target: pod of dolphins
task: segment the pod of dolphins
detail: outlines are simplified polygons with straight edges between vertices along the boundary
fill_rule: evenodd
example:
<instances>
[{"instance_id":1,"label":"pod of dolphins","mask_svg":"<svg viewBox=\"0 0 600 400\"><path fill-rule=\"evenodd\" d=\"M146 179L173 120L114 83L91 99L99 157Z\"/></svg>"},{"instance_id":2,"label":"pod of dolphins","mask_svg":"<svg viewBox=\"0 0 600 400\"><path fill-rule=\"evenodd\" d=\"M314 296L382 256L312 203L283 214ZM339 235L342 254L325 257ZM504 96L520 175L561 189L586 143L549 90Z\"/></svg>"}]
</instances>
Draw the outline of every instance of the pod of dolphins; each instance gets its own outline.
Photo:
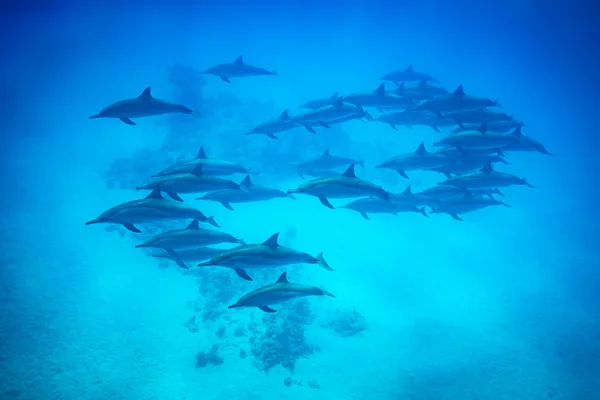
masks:
<instances>
[{"instance_id":1,"label":"pod of dolphins","mask_svg":"<svg viewBox=\"0 0 600 400\"><path fill-rule=\"evenodd\" d=\"M261 124L246 134L261 134L276 140L279 134L300 127L314 134L317 127L329 128L333 125L356 119L382 122L397 130L399 126L410 128L416 125L427 126L440 133L442 128L454 128L434 143L435 151L427 150L423 142L414 151L384 160L374 168L392 169L405 179L409 179L408 171L431 171L445 175L447 179L419 193L413 193L409 184L402 193L391 193L380 186L356 175L355 164L364 169L364 161L332 154L328 149L316 158L289 164L303 180L307 175L313 178L285 192L276 188L257 185L252 182L250 169L232 162L208 157L203 146L195 158L174 164L152 176L148 182L136 189L151 191L146 197L115 206L85 224L109 223L120 224L130 231L141 233L137 225L164 220L192 220L186 228L161 233L136 246L140 248L158 248L164 252L152 256L171 260L182 268L189 269L188 264L200 262L199 267L230 267L242 280L253 281L248 272L258 268L280 267L296 264L315 264L329 271L333 271L320 252L315 256L278 244L278 232L261 243L246 244L244 240L220 231L201 227L200 223L220 227L213 217L208 217L194 207L184 204L180 194L203 194L195 200L218 202L233 212L232 204L262 201L278 198L295 199L296 193L316 197L324 206L334 209L329 199L355 199L340 207L354 211L369 221L369 214L395 214L406 212L417 212L427 217L426 206L434 214L447 214L462 222L461 215L490 206L511 207L493 196L504 196L500 188L516 185L534 187L524 178L495 170L494 163L510 164L505 159L506 152L527 151L551 155L542 144L522 133L523 124L510 115L489 109L501 107L497 101L464 93L462 84L451 93L442 87L436 79L410 67L386 74L380 80L395 83L396 89L388 91L383 82L372 92L353 93L341 97L337 92L328 97L312 100L302 105L307 111L291 117L286 109L278 117ZM89 118L116 118L129 125L137 125L132 119L174 113L199 115L185 106L154 98L149 86L138 97L115 102ZM257 289L245 295L228 308L256 307L265 312L276 312L271 306L299 297L312 296L335 296L317 287L290 283L284 271L275 283ZM247 64L240 55L235 61L214 66L200 73L215 76L228 83L234 78L278 74L271 71ZM227 242L236 246L227 250L209 247ZM227 178L235 174L246 175L239 183ZM376 109L382 114L375 119L366 109ZM161 193L166 193L172 200L166 199Z\"/></svg>"}]
</instances>

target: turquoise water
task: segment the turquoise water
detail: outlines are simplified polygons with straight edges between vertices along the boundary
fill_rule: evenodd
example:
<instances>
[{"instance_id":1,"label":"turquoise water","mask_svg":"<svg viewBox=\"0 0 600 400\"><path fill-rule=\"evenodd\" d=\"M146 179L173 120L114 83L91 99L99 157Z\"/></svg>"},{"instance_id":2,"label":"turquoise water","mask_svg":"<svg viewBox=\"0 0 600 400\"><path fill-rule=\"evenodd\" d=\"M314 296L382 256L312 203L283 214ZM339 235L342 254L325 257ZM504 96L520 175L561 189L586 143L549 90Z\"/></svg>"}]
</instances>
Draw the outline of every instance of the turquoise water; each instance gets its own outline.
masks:
<instances>
[{"instance_id":1,"label":"turquoise water","mask_svg":"<svg viewBox=\"0 0 600 400\"><path fill-rule=\"evenodd\" d=\"M0 278L0 399L306 399L600 399L597 214L594 108L598 95L590 19L571 9L541 10L535 3L467 4L452 6L431 1L418 5L354 2L326 3L216 3L193 7L80 5L58 4L35 11L5 8L2 78L2 242ZM507 207L491 207L462 215L462 222L442 214L370 214L371 221L340 207L352 199L331 199L334 211L307 195L234 205L234 212L215 202L195 201L200 194L182 195L184 202L215 218L222 230L249 243L261 243L278 231L280 244L316 256L321 251L334 273L310 264L248 271L254 281L244 281L230 269L214 267L182 269L169 260L150 256L161 251L134 247L159 232L186 227L191 219L137 225L143 233L133 233L116 224L83 225L115 205L145 197L150 192L135 189L175 161L193 159L202 145L209 158L228 160L250 168L252 182L286 191L305 183L288 164L319 156L325 151L365 162L355 174L397 194L409 185L417 193L446 178L432 171L408 171L409 181L393 171L374 168L391 156L414 151L422 141L428 150L452 128L400 127L359 119L309 131L302 126L277 134L278 140L245 133L287 110L292 117L303 111L298 105L320 98L376 89L383 74L411 66L438 79L451 92L461 83L466 93L497 100L506 112L525 122L523 133L542 142L554 157L534 152L506 152L507 165L498 164L496 169L523 177L537 188L517 186L502 189ZM88 119L113 102L138 96L150 85L153 97L184 104L199 114L133 118L136 127L112 118ZM307 297L271 307L278 312L266 313L257 308L227 308L249 291L274 283L284 270L291 282L318 287L336 295ZM217 64L231 62L242 54L246 63L276 71L278 75L223 79L197 73ZM365 107L375 118L383 113L375 107ZM238 184L246 174L228 176Z\"/></svg>"}]
</instances>

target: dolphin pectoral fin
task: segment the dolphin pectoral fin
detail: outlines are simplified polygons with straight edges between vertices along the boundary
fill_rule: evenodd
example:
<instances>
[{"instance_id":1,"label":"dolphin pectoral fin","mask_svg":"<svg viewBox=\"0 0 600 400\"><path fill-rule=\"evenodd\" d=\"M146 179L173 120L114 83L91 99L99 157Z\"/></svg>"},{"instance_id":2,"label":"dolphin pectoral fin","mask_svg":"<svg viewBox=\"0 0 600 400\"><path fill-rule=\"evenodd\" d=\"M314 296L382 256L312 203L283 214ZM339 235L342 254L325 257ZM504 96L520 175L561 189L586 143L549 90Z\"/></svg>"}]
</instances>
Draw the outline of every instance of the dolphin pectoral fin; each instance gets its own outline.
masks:
<instances>
[{"instance_id":1,"label":"dolphin pectoral fin","mask_svg":"<svg viewBox=\"0 0 600 400\"><path fill-rule=\"evenodd\" d=\"M288 193L287 192L286 197L290 199L297 200L297 198L292 194L294 193Z\"/></svg>"},{"instance_id":2,"label":"dolphin pectoral fin","mask_svg":"<svg viewBox=\"0 0 600 400\"><path fill-rule=\"evenodd\" d=\"M369 220L370 220L370 219L367 213L365 212L360 212L361 215L364 219Z\"/></svg>"},{"instance_id":3,"label":"dolphin pectoral fin","mask_svg":"<svg viewBox=\"0 0 600 400\"><path fill-rule=\"evenodd\" d=\"M171 258L171 260L175 262L180 268L185 269L189 269L189 268L183 261L177 252L172 249L168 248L164 249L169 255Z\"/></svg>"},{"instance_id":4,"label":"dolphin pectoral fin","mask_svg":"<svg viewBox=\"0 0 600 400\"><path fill-rule=\"evenodd\" d=\"M167 192L168 195L174 200L178 201L183 202L183 200L177 193L173 192Z\"/></svg>"},{"instance_id":5,"label":"dolphin pectoral fin","mask_svg":"<svg viewBox=\"0 0 600 400\"><path fill-rule=\"evenodd\" d=\"M436 131L436 132L441 133L440 129L436 126L434 125L433 125L430 127Z\"/></svg>"},{"instance_id":6,"label":"dolphin pectoral fin","mask_svg":"<svg viewBox=\"0 0 600 400\"><path fill-rule=\"evenodd\" d=\"M230 211L235 211L233 207L230 205L231 204L225 201L222 201L221 204L227 209L232 210Z\"/></svg>"},{"instance_id":7,"label":"dolphin pectoral fin","mask_svg":"<svg viewBox=\"0 0 600 400\"><path fill-rule=\"evenodd\" d=\"M280 139L272 133L268 133L267 135L266 133L266 136L272 139Z\"/></svg>"},{"instance_id":8,"label":"dolphin pectoral fin","mask_svg":"<svg viewBox=\"0 0 600 400\"><path fill-rule=\"evenodd\" d=\"M305 178L301 171L297 171L297 173L301 179L305 179Z\"/></svg>"},{"instance_id":9,"label":"dolphin pectoral fin","mask_svg":"<svg viewBox=\"0 0 600 400\"><path fill-rule=\"evenodd\" d=\"M122 225L128 230L135 233L141 233L141 230L140 230L132 224L130 223L123 223Z\"/></svg>"},{"instance_id":10,"label":"dolphin pectoral fin","mask_svg":"<svg viewBox=\"0 0 600 400\"><path fill-rule=\"evenodd\" d=\"M315 257L317 261L317 264L323 268L329 271L334 271L328 264L324 258L323 253L321 252Z\"/></svg>"},{"instance_id":11,"label":"dolphin pectoral fin","mask_svg":"<svg viewBox=\"0 0 600 400\"><path fill-rule=\"evenodd\" d=\"M316 132L311 126L305 125L305 128L311 133L317 134L316 133Z\"/></svg>"},{"instance_id":12,"label":"dolphin pectoral fin","mask_svg":"<svg viewBox=\"0 0 600 400\"><path fill-rule=\"evenodd\" d=\"M212 216L211 217L207 217L205 221L206 222L215 227L221 228L219 227L221 227Z\"/></svg>"},{"instance_id":13,"label":"dolphin pectoral fin","mask_svg":"<svg viewBox=\"0 0 600 400\"><path fill-rule=\"evenodd\" d=\"M129 125L135 125L137 124L130 119L125 117L122 118L120 118L121 121Z\"/></svg>"},{"instance_id":14,"label":"dolphin pectoral fin","mask_svg":"<svg viewBox=\"0 0 600 400\"><path fill-rule=\"evenodd\" d=\"M324 127L326 128L330 128L332 127L325 122L320 122L319 124Z\"/></svg>"},{"instance_id":15,"label":"dolphin pectoral fin","mask_svg":"<svg viewBox=\"0 0 600 400\"><path fill-rule=\"evenodd\" d=\"M253 281L253 279L247 274L245 270L238 268L234 269L234 270L238 276L239 276L243 279L249 281Z\"/></svg>"},{"instance_id":16,"label":"dolphin pectoral fin","mask_svg":"<svg viewBox=\"0 0 600 400\"><path fill-rule=\"evenodd\" d=\"M398 169L397 170L398 174L406 179L410 179L407 175L404 170Z\"/></svg>"},{"instance_id":17,"label":"dolphin pectoral fin","mask_svg":"<svg viewBox=\"0 0 600 400\"><path fill-rule=\"evenodd\" d=\"M429 216L426 212L426 207L420 207L422 208L417 208L418 212L425 216L425 217L429 217Z\"/></svg>"},{"instance_id":18,"label":"dolphin pectoral fin","mask_svg":"<svg viewBox=\"0 0 600 400\"><path fill-rule=\"evenodd\" d=\"M265 305L262 306L258 306L259 309L267 313L273 313L277 311Z\"/></svg>"},{"instance_id":19,"label":"dolphin pectoral fin","mask_svg":"<svg viewBox=\"0 0 600 400\"><path fill-rule=\"evenodd\" d=\"M452 178L451 174L447 172L442 173L446 176L445 177L449 179Z\"/></svg>"},{"instance_id":20,"label":"dolphin pectoral fin","mask_svg":"<svg viewBox=\"0 0 600 400\"><path fill-rule=\"evenodd\" d=\"M221 79L226 82L228 83L232 83L231 82L229 78L224 76L220 76L220 80Z\"/></svg>"},{"instance_id":21,"label":"dolphin pectoral fin","mask_svg":"<svg viewBox=\"0 0 600 400\"><path fill-rule=\"evenodd\" d=\"M464 220L457 215L458 214L453 213L449 215L454 219L459 221L463 221Z\"/></svg>"},{"instance_id":22,"label":"dolphin pectoral fin","mask_svg":"<svg viewBox=\"0 0 600 400\"><path fill-rule=\"evenodd\" d=\"M324 205L329 208L334 209L334 208L326 197L320 196L318 198L320 202Z\"/></svg>"},{"instance_id":23,"label":"dolphin pectoral fin","mask_svg":"<svg viewBox=\"0 0 600 400\"><path fill-rule=\"evenodd\" d=\"M389 126L395 130L398 131L398 127L397 129L396 125L390 123Z\"/></svg>"}]
</instances>

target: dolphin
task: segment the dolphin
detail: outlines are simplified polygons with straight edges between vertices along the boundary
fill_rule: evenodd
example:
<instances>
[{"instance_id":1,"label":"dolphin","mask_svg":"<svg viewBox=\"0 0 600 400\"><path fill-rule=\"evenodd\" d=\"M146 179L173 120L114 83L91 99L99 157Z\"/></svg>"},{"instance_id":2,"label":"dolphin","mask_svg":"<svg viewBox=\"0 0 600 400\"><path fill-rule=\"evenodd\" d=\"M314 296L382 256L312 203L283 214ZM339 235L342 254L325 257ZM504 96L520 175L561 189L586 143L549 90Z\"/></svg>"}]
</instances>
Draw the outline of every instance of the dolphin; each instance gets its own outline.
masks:
<instances>
[{"instance_id":1,"label":"dolphin","mask_svg":"<svg viewBox=\"0 0 600 400\"><path fill-rule=\"evenodd\" d=\"M231 83L230 78L269 75L279 75L274 71L269 71L263 68L256 67L245 63L242 56L240 56L233 62L221 64L211 67L201 73L217 76L226 82Z\"/></svg>"},{"instance_id":2,"label":"dolphin","mask_svg":"<svg viewBox=\"0 0 600 400\"><path fill-rule=\"evenodd\" d=\"M535 187L528 183L525 178L520 178L511 174L497 171L493 169L492 165L488 163L478 171L471 173L461 175L450 178L443 182L438 183L438 185L449 185L469 189L490 189L515 185L524 185L533 188Z\"/></svg>"},{"instance_id":3,"label":"dolphin","mask_svg":"<svg viewBox=\"0 0 600 400\"><path fill-rule=\"evenodd\" d=\"M334 177L324 178L318 178L307 182L301 185L297 188L288 190L288 193L301 193L314 196L318 198L322 204L329 208L334 208L327 198L349 198L373 196L386 200L390 200L390 194L381 187L371 182L356 177L354 169L354 164L351 164L343 174Z\"/></svg>"},{"instance_id":4,"label":"dolphin","mask_svg":"<svg viewBox=\"0 0 600 400\"><path fill-rule=\"evenodd\" d=\"M194 193L207 192L215 190L228 189L239 189L240 187L237 183L220 177L209 175L203 173L203 163L198 163L190 173L184 173L155 177L152 181L145 185L136 188L139 190L151 190L158 189L168 194L173 199L179 201L183 201L178 194L181 193Z\"/></svg>"},{"instance_id":5,"label":"dolphin","mask_svg":"<svg viewBox=\"0 0 600 400\"><path fill-rule=\"evenodd\" d=\"M416 207L429 204L429 200L428 198L412 192L411 185L408 185L405 190L400 193L393 194L391 195L393 202L405 206L411 206Z\"/></svg>"},{"instance_id":6,"label":"dolphin","mask_svg":"<svg viewBox=\"0 0 600 400\"><path fill-rule=\"evenodd\" d=\"M522 125L523 125L523 122L514 120L510 120L506 121L502 120L495 121L487 121L487 131L492 132L501 133L505 133ZM458 133L467 130L476 130L479 125L477 124L462 124L457 128L451 131L454 133Z\"/></svg>"},{"instance_id":7,"label":"dolphin","mask_svg":"<svg viewBox=\"0 0 600 400\"><path fill-rule=\"evenodd\" d=\"M416 151L409 153L396 156L385 161L374 168L384 168L396 170L403 178L410 179L405 172L407 170L422 170L440 167L448 163L449 159L444 155L426 151L425 147L422 141Z\"/></svg>"},{"instance_id":8,"label":"dolphin","mask_svg":"<svg viewBox=\"0 0 600 400\"><path fill-rule=\"evenodd\" d=\"M290 283L287 278L286 272L283 272L276 283L262 287L247 294L242 297L234 304L229 306L228 309L246 307L256 307L265 312L270 313L277 312L269 305L280 304L296 298L311 296L326 296L335 297L334 295L319 288L311 286Z\"/></svg>"},{"instance_id":9,"label":"dolphin","mask_svg":"<svg viewBox=\"0 0 600 400\"><path fill-rule=\"evenodd\" d=\"M397 131L397 126L403 126L410 129L415 125L420 125L429 126L437 132L441 132L439 128L442 127L454 126L456 125L454 121L448 119L440 118L430 111L424 110L417 111L410 109L402 111L384 114L375 119L377 121L385 123Z\"/></svg>"},{"instance_id":10,"label":"dolphin","mask_svg":"<svg viewBox=\"0 0 600 400\"><path fill-rule=\"evenodd\" d=\"M554 154L549 152L540 142L522 134L521 129L521 125L519 125L510 135L518 139L518 143L513 143L503 148L508 151L535 151L547 155L554 156Z\"/></svg>"},{"instance_id":11,"label":"dolphin","mask_svg":"<svg viewBox=\"0 0 600 400\"><path fill-rule=\"evenodd\" d=\"M429 100L425 100L414 108L416 110L428 110L436 114L441 118L445 117L444 113L448 113L452 112L482 109L488 107L500 107L499 103L488 99L465 94L462 85L459 85L455 91L449 95L437 97Z\"/></svg>"},{"instance_id":12,"label":"dolphin","mask_svg":"<svg viewBox=\"0 0 600 400\"><path fill-rule=\"evenodd\" d=\"M450 178L452 174L458 175L478 170L488 163L498 163L509 164L504 158L498 155L488 154L490 155L481 155L481 153L468 154L468 153L461 156L459 156L440 167L432 168L428 168L428 170L438 172L443 174L448 178Z\"/></svg>"},{"instance_id":13,"label":"dolphin","mask_svg":"<svg viewBox=\"0 0 600 400\"><path fill-rule=\"evenodd\" d=\"M389 108L402 108L413 105L414 101L412 98L401 96L393 92L389 92L385 90L385 83L382 83L373 91L351 94L344 97L344 102L352 104L361 107L374 107L382 109Z\"/></svg>"},{"instance_id":14,"label":"dolphin","mask_svg":"<svg viewBox=\"0 0 600 400\"><path fill-rule=\"evenodd\" d=\"M518 143L519 139L517 137L510 135L505 135L491 132L487 132L488 124L485 120L477 130L467 130L449 135L434 143L434 146L441 146L443 145L455 147L458 151L471 150L485 150L496 151L504 149L507 146Z\"/></svg>"},{"instance_id":15,"label":"dolphin","mask_svg":"<svg viewBox=\"0 0 600 400\"><path fill-rule=\"evenodd\" d=\"M322 126L326 128L330 127L329 122L332 121L348 120L348 118L355 119L364 117L369 118L369 114L365 110L358 106L345 102L343 97L338 97L332 104L328 105L296 115L295 117L290 118L291 122L302 125L311 133L315 133L314 126Z\"/></svg>"},{"instance_id":16,"label":"dolphin","mask_svg":"<svg viewBox=\"0 0 600 400\"><path fill-rule=\"evenodd\" d=\"M347 166L351 164L357 164L364 168L364 160L359 160L340 156L332 155L328 147L322 154L315 158L300 162L290 164L290 166L298 171L313 170L327 170L342 166Z\"/></svg>"},{"instance_id":17,"label":"dolphin","mask_svg":"<svg viewBox=\"0 0 600 400\"><path fill-rule=\"evenodd\" d=\"M199 248L181 249L183 250L164 249L164 253L154 254L151 257L169 259L173 261L180 267L184 269L190 269L186 262L190 262L195 263L209 259L217 254L221 253L224 249L209 247L197 247Z\"/></svg>"},{"instance_id":18,"label":"dolphin","mask_svg":"<svg viewBox=\"0 0 600 400\"><path fill-rule=\"evenodd\" d=\"M363 218L370 220L369 213L383 213L396 215L400 212L417 212L427 217L427 215L424 208L418 208L414 205L404 204L400 202L383 200L376 197L372 197L368 198L362 198L351 202L339 208L344 208L359 212Z\"/></svg>"},{"instance_id":19,"label":"dolphin","mask_svg":"<svg viewBox=\"0 0 600 400\"><path fill-rule=\"evenodd\" d=\"M198 265L199 267L214 266L219 266L234 269L238 276L251 282L252 278L244 271L247 269L254 269L266 267L278 267L295 264L317 264L326 270L333 271L320 253L315 257L299 251L279 245L278 242L279 233L275 233L271 237L261 244L254 244L242 245L222 252L209 260Z\"/></svg>"},{"instance_id":20,"label":"dolphin","mask_svg":"<svg viewBox=\"0 0 600 400\"><path fill-rule=\"evenodd\" d=\"M274 188L259 185L255 185L251 180L250 175L247 175L239 185L244 190L236 189L226 189L207 193L203 196L196 199L197 200L207 200L219 202L226 208L233 211L234 210L230 203L239 203L264 201L276 198L285 198L296 199L293 195Z\"/></svg>"},{"instance_id":21,"label":"dolphin","mask_svg":"<svg viewBox=\"0 0 600 400\"><path fill-rule=\"evenodd\" d=\"M155 189L145 198L124 203L114 207L104 212L96 219L86 222L85 225L101 223L111 223L120 224L130 231L137 233L141 232L134 224L167 220L188 219L195 219L199 221L208 223L214 226L219 227L213 217L207 217L200 211L196 209L178 202L167 200L162 197L159 189Z\"/></svg>"},{"instance_id":22,"label":"dolphin","mask_svg":"<svg viewBox=\"0 0 600 400\"><path fill-rule=\"evenodd\" d=\"M421 100L426 100L437 97L444 96L449 94L447 90L440 86L436 85L432 85L425 79L421 79L418 85L403 87L404 96L405 95ZM403 86L402 84L399 86Z\"/></svg>"},{"instance_id":23,"label":"dolphin","mask_svg":"<svg viewBox=\"0 0 600 400\"><path fill-rule=\"evenodd\" d=\"M245 174L250 173L250 170L238 164L228 161L211 158L207 158L203 145L194 159L189 160L176 163L170 166L152 177L155 177L192 172L199 164L202 164L202 173L206 175L222 176L226 176L238 173Z\"/></svg>"},{"instance_id":24,"label":"dolphin","mask_svg":"<svg viewBox=\"0 0 600 400\"><path fill-rule=\"evenodd\" d=\"M427 205L435 204L438 205L445 200L460 198L464 197L466 192L472 193L473 195L482 196L493 198L493 195L505 196L498 188L486 189L468 189L447 185L439 185L427 189L416 194L421 198L424 199Z\"/></svg>"},{"instance_id":25,"label":"dolphin","mask_svg":"<svg viewBox=\"0 0 600 400\"><path fill-rule=\"evenodd\" d=\"M338 176L342 172L335 170L327 169L312 169L296 169L297 173L300 178L305 179L305 174L313 178L322 178Z\"/></svg>"},{"instance_id":26,"label":"dolphin","mask_svg":"<svg viewBox=\"0 0 600 400\"><path fill-rule=\"evenodd\" d=\"M185 106L168 102L151 97L151 88L147 87L137 98L123 100L110 105L103 109L97 114L89 117L89 119L104 118L118 118L123 122L130 125L137 125L130 118L136 118L175 113L192 114L198 115L193 111Z\"/></svg>"},{"instance_id":27,"label":"dolphin","mask_svg":"<svg viewBox=\"0 0 600 400\"><path fill-rule=\"evenodd\" d=\"M391 72L378 79L380 80L391 81L397 84L404 81L411 82L430 81L435 83L439 83L439 81L431 76L430 75L415 71L412 65L409 65L406 69L397 71Z\"/></svg>"},{"instance_id":28,"label":"dolphin","mask_svg":"<svg viewBox=\"0 0 600 400\"><path fill-rule=\"evenodd\" d=\"M514 121L514 117L503 113L493 111L483 108L484 109L479 109L451 112L444 115L444 117L455 121L458 125L470 124L481 125L485 120L489 123L500 121Z\"/></svg>"},{"instance_id":29,"label":"dolphin","mask_svg":"<svg viewBox=\"0 0 600 400\"><path fill-rule=\"evenodd\" d=\"M312 110L327 106L333 104L335 101L339 96L338 92L335 92L333 95L328 98L318 99L312 100L298 107L303 108L305 108L312 109Z\"/></svg>"},{"instance_id":30,"label":"dolphin","mask_svg":"<svg viewBox=\"0 0 600 400\"><path fill-rule=\"evenodd\" d=\"M473 195L471 192L466 192L462 197L449 199L443 202L438 206L432 209L431 214L444 213L448 214L457 220L462 221L462 218L458 215L470 212L490 206L501 205L508 207L512 207L509 205L493 198Z\"/></svg>"},{"instance_id":31,"label":"dolphin","mask_svg":"<svg viewBox=\"0 0 600 400\"><path fill-rule=\"evenodd\" d=\"M291 122L291 120L287 110L284 110L278 118L271 120L265 122L252 129L250 132L246 133L246 135L257 134L263 134L272 139L279 139L275 134L289 130L303 125L301 125Z\"/></svg>"},{"instance_id":32,"label":"dolphin","mask_svg":"<svg viewBox=\"0 0 600 400\"><path fill-rule=\"evenodd\" d=\"M144 248L148 247L177 250L193 247L213 245L223 243L228 243L245 244L243 240L236 238L229 234L213 230L205 229L199 227L198 220L193 220L186 228L164 232L152 237L145 242L134 247L139 248Z\"/></svg>"}]
</instances>

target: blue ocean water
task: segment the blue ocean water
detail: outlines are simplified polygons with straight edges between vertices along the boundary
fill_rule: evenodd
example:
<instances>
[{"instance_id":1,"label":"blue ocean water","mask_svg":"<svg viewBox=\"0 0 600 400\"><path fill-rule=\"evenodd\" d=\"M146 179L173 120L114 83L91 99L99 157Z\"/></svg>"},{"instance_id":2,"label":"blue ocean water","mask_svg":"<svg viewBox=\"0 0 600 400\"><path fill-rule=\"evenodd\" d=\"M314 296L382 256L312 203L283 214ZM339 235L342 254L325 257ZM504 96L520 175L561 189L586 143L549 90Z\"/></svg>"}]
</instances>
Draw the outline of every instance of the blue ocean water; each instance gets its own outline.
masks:
<instances>
[{"instance_id":1,"label":"blue ocean water","mask_svg":"<svg viewBox=\"0 0 600 400\"><path fill-rule=\"evenodd\" d=\"M1 119L2 195L0 270L0 399L307 399L537 399L600 399L600 331L596 109L599 103L597 10L585 2L446 2L429 0L409 3L375 1L201 2L197 5L84 3L2 3ZM376 166L395 155L414 152L422 141L429 151L456 126L433 129L427 126L392 127L368 118L311 126L313 134L302 124L275 136L245 134L287 110L292 117L309 110L298 107L311 100L376 90L384 74L409 67L435 77L450 93L462 84L466 94L497 100L504 108L489 108L523 121L522 133L541 142L554 156L531 152L505 151L506 164L495 164L497 170L525 177L533 186L502 187L506 204L462 214L460 222L427 206L428 219L419 213L370 214L370 221L341 206L354 199L332 199L333 211L308 194L232 205L233 212L217 202L194 200L203 194L183 194L184 203L214 217L221 227L200 226L225 232L256 245L279 232L279 244L316 256L321 252L334 272L306 264L247 270L253 281L242 280L231 268L210 267L183 269L168 259L152 257L162 251L134 247L160 232L187 227L191 219L135 224L142 232L134 233L117 224L83 225L113 206L146 197L150 191L136 189L170 164L195 158L202 146L208 159L227 160L249 168L252 182L286 192L313 179L309 174L301 178L290 165L329 153L362 161L355 174L392 193L424 191L447 178L433 171L406 171L409 179ZM149 86L153 97L185 105L198 114L133 118L135 127L114 118L87 119L111 103L138 96ZM336 296L313 296L274 305L275 314L255 308L228 308L250 291L274 283L283 271L292 283L317 287ZM220 63L231 63L241 55L246 62L278 74L225 79L200 72ZM375 119L391 110L367 106L363 108ZM223 177L240 184L246 173ZM239 244L220 244L223 250Z\"/></svg>"}]
</instances>

